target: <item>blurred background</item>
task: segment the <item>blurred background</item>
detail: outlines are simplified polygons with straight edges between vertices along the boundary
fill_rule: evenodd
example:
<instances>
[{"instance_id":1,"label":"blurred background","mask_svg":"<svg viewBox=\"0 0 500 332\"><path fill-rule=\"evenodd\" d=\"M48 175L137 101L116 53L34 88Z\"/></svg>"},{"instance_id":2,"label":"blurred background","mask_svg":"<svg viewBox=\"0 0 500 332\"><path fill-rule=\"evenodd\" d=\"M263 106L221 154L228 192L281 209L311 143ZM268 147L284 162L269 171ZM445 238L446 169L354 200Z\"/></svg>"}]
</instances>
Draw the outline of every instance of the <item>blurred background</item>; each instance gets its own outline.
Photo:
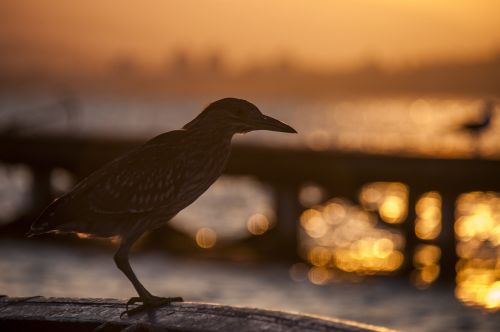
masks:
<instances>
[{"instance_id":1,"label":"blurred background","mask_svg":"<svg viewBox=\"0 0 500 332\"><path fill-rule=\"evenodd\" d=\"M0 293L15 296L133 297L133 289L111 260L117 241L92 239L83 234L25 239L23 235L44 206L108 160L158 134L181 127L213 100L231 96L247 99L269 114L297 128L299 135L257 132L237 137L227 172L209 191L165 227L141 239L131 263L147 287L157 295L182 295L184 299L288 310L345 318L410 331L476 330L493 331L500 329L500 119L498 101L500 90L500 2L492 0L416 1L237 1L70 1L3 0L0 4Z\"/></svg>"}]
</instances>

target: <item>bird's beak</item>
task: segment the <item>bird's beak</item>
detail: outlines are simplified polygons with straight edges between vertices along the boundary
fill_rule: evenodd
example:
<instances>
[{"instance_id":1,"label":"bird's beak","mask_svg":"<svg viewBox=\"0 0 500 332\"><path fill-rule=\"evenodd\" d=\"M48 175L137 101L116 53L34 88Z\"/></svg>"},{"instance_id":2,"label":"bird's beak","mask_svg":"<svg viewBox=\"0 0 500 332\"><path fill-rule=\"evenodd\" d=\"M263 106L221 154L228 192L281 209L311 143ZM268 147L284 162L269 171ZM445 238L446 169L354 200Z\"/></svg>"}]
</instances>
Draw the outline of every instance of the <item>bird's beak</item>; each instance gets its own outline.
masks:
<instances>
[{"instance_id":1,"label":"bird's beak","mask_svg":"<svg viewBox=\"0 0 500 332\"><path fill-rule=\"evenodd\" d=\"M297 133L297 131L288 125L280 121L269 116L263 115L260 119L256 121L255 126L255 130L266 130L279 132L292 133Z\"/></svg>"}]
</instances>

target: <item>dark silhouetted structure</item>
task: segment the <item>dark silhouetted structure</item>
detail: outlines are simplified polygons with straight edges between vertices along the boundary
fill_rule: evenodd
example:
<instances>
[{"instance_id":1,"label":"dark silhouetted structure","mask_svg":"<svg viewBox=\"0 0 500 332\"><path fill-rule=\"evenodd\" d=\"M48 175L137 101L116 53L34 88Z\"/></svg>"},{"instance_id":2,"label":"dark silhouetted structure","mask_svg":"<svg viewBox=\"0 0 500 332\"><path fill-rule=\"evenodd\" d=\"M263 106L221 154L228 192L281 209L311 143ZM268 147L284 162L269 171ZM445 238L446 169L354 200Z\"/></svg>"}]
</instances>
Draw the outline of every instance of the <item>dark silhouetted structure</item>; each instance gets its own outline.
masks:
<instances>
[{"instance_id":1,"label":"dark silhouetted structure","mask_svg":"<svg viewBox=\"0 0 500 332\"><path fill-rule=\"evenodd\" d=\"M182 301L182 298L163 298L154 296L146 290L136 277L129 263L129 251L134 242L145 232L159 227L197 199L221 174L229 155L232 136L238 133L244 133L255 130L266 130L296 133L293 128L277 120L262 114L256 106L244 100L231 98L227 98L212 103L193 120L180 129L159 135L138 148L104 166L79 183L72 191L53 202L32 226L30 234L35 235L50 232L78 232L100 237L120 236L121 240L120 246L114 257L117 266L132 283L139 296L130 299L129 304L143 302L142 306L126 312L130 314L145 307L152 307L176 301Z\"/></svg>"}]
</instances>

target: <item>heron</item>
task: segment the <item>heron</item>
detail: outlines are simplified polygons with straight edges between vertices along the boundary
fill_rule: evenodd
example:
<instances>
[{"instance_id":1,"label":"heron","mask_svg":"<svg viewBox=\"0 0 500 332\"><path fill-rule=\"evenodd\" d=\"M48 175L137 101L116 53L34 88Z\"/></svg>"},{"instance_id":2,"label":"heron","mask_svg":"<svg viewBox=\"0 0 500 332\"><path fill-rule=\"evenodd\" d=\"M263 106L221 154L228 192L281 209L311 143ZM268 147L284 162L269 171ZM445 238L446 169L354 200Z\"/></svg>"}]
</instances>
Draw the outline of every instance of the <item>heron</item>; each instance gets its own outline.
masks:
<instances>
[{"instance_id":1,"label":"heron","mask_svg":"<svg viewBox=\"0 0 500 332\"><path fill-rule=\"evenodd\" d=\"M482 109L480 118L479 119L467 122L461 125L460 130L468 133L475 137L476 137L486 130L491 124L491 122L493 115L493 111L496 104L492 101L486 101Z\"/></svg>"},{"instance_id":2,"label":"heron","mask_svg":"<svg viewBox=\"0 0 500 332\"><path fill-rule=\"evenodd\" d=\"M180 129L160 134L138 147L110 162L81 181L69 192L57 199L45 209L31 227L29 236L52 232L61 233L82 233L97 237L116 237L120 240L118 249L114 255L115 264L125 275L132 284L139 296L130 298L125 313L130 315L145 308L152 308L184 300L180 297L161 297L151 294L138 279L129 262L129 252L134 243L146 232L159 228L192 203L210 187L222 173L230 154L232 136L257 130L264 130L288 133L297 133L295 129L280 121L264 114L253 104L243 99L225 98L211 103L197 116ZM128 305L141 304L129 310Z\"/></svg>"},{"instance_id":3,"label":"heron","mask_svg":"<svg viewBox=\"0 0 500 332\"><path fill-rule=\"evenodd\" d=\"M481 155L479 141L483 134L491 127L492 119L494 115L495 103L491 100L485 101L480 115L477 119L464 123L459 127L459 131L462 132L467 133L470 137L472 141L475 156L480 157Z\"/></svg>"}]
</instances>

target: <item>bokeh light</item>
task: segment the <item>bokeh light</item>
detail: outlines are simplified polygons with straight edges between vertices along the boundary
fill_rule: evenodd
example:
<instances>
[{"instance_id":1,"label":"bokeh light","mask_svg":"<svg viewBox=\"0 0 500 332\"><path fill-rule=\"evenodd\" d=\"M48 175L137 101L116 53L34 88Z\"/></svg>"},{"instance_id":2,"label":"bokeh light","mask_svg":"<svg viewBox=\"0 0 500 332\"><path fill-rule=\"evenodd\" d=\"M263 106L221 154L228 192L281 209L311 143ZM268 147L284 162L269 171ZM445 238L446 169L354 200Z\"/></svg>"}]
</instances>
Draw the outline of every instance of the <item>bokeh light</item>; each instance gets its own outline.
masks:
<instances>
[{"instance_id":1,"label":"bokeh light","mask_svg":"<svg viewBox=\"0 0 500 332\"><path fill-rule=\"evenodd\" d=\"M217 234L214 230L205 227L198 230L196 233L195 239L198 246L204 249L212 248L216 243L217 239Z\"/></svg>"},{"instance_id":2,"label":"bokeh light","mask_svg":"<svg viewBox=\"0 0 500 332\"><path fill-rule=\"evenodd\" d=\"M416 207L416 212L417 218L415 222L415 233L417 237L423 240L433 240L437 238L441 232L442 227L441 222L441 211L442 203L440 194L436 192L428 192L421 196L417 202Z\"/></svg>"},{"instance_id":3,"label":"bokeh light","mask_svg":"<svg viewBox=\"0 0 500 332\"><path fill-rule=\"evenodd\" d=\"M334 279L335 271L365 275L392 272L398 270L403 263L404 257L402 251L404 247L404 238L398 231L378 222L374 214L354 205L346 200L335 198L325 203L306 210L301 215L300 222L303 233L302 239L303 255L312 266L307 278L314 284L324 284Z\"/></svg>"},{"instance_id":4,"label":"bokeh light","mask_svg":"<svg viewBox=\"0 0 500 332\"><path fill-rule=\"evenodd\" d=\"M218 180L195 202L186 209L182 211L173 219L168 224L193 238L201 228L210 228L216 232L219 242L229 242L255 235L262 235L274 226L276 218L272 205L273 201L272 194L265 185L249 177L235 177L223 176ZM224 208L213 208L218 205Z\"/></svg>"},{"instance_id":5,"label":"bokeh light","mask_svg":"<svg viewBox=\"0 0 500 332\"><path fill-rule=\"evenodd\" d=\"M457 242L457 254L459 258L456 268L457 273L456 280L456 288L455 292L458 299L467 304L481 306L489 310L500 310L500 194L490 192L472 192L461 195L457 201L455 231Z\"/></svg>"},{"instance_id":6,"label":"bokeh light","mask_svg":"<svg viewBox=\"0 0 500 332\"><path fill-rule=\"evenodd\" d=\"M439 261L441 256L441 251L439 247L435 245L427 244L420 244L415 250L413 257L413 264L415 268L412 274L412 281L414 285L418 288L422 289L426 288L432 284L438 278L440 271Z\"/></svg>"},{"instance_id":7,"label":"bokeh light","mask_svg":"<svg viewBox=\"0 0 500 332\"><path fill-rule=\"evenodd\" d=\"M249 232L254 235L261 235L268 231L271 225L270 224L269 220L265 215L260 213L256 213L256 214L251 215L247 222L247 227Z\"/></svg>"},{"instance_id":8,"label":"bokeh light","mask_svg":"<svg viewBox=\"0 0 500 332\"><path fill-rule=\"evenodd\" d=\"M359 196L362 206L370 211L378 210L379 214L383 221L392 224L402 223L405 219L407 215L408 187L402 183L396 182L375 182L363 186Z\"/></svg>"},{"instance_id":9,"label":"bokeh light","mask_svg":"<svg viewBox=\"0 0 500 332\"><path fill-rule=\"evenodd\" d=\"M322 267L313 267L309 270L308 275L308 279L309 279L311 283L318 285L323 285L329 282L332 276L332 271L326 268Z\"/></svg>"}]
</instances>

